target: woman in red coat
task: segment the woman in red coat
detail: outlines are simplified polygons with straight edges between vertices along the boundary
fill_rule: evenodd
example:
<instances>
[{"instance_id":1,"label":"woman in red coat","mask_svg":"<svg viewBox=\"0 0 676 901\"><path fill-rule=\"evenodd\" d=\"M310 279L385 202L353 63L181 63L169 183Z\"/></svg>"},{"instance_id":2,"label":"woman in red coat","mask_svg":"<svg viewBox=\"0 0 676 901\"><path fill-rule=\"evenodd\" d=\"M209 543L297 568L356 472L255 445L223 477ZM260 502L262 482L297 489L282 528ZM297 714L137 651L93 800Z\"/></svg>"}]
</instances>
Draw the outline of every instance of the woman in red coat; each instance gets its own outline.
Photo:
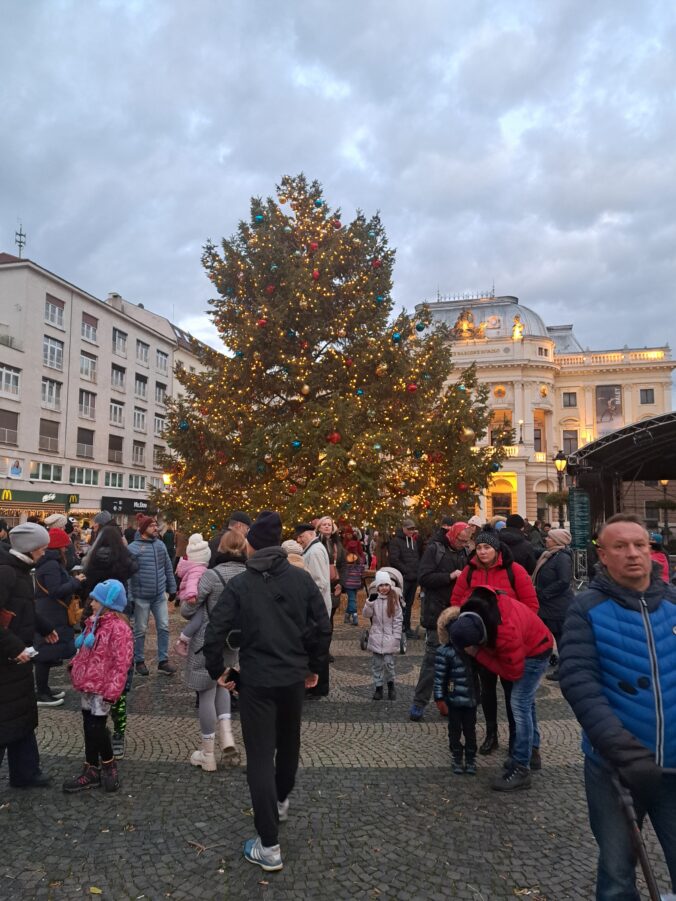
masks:
<instances>
[{"instance_id":1,"label":"woman in red coat","mask_svg":"<svg viewBox=\"0 0 676 901\"><path fill-rule=\"evenodd\" d=\"M451 605L462 606L468 599L476 587L483 586L505 593L536 612L539 606L536 593L530 577L525 569L519 564L514 562L509 547L500 544L498 533L484 531L477 534L475 541L475 552L455 583L451 598ZM497 713L497 674L483 666L479 671L481 684L481 703L486 723L486 736L478 751L485 756L498 748ZM515 725L510 705L511 682L508 677L501 675L509 727L509 752L511 757L515 733ZM536 753L531 765L538 767L539 761Z\"/></svg>"},{"instance_id":2,"label":"woman in red coat","mask_svg":"<svg viewBox=\"0 0 676 901\"><path fill-rule=\"evenodd\" d=\"M481 666L512 683L510 703L515 725L514 740L509 759L501 774L492 782L495 790L506 791L528 788L531 783L530 771L533 753L538 751L540 742L535 703L535 694L547 668L553 645L553 636L536 613L503 592L497 593L486 586L475 589L462 610L477 613L485 624L485 638L481 645L464 648L465 652L475 657Z\"/></svg>"}]
</instances>

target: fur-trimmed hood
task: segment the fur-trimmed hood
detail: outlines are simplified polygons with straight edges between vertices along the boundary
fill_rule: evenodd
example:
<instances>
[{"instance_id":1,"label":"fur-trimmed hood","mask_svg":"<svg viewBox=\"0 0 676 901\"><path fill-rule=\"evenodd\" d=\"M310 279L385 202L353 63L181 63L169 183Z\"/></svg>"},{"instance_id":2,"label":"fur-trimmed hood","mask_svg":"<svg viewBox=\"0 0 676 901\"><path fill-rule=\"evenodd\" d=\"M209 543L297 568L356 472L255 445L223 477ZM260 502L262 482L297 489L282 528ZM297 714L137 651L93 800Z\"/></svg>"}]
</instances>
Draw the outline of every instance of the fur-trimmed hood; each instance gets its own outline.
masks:
<instances>
[{"instance_id":1,"label":"fur-trimmed hood","mask_svg":"<svg viewBox=\"0 0 676 901\"><path fill-rule=\"evenodd\" d=\"M445 609L440 615L437 621L437 634L440 645L448 644L449 638L448 630L452 623L457 619L461 612L460 606L452 606Z\"/></svg>"}]
</instances>

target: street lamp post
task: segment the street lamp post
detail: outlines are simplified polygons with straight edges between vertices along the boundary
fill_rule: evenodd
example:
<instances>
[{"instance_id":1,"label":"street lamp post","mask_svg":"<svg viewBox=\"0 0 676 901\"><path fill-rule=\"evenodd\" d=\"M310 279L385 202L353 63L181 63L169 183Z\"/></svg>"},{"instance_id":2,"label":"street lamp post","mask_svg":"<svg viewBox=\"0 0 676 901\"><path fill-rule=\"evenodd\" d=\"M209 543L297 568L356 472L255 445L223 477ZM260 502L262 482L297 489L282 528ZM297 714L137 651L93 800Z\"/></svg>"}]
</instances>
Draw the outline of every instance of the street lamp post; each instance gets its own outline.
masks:
<instances>
[{"instance_id":1,"label":"street lamp post","mask_svg":"<svg viewBox=\"0 0 676 901\"><path fill-rule=\"evenodd\" d=\"M559 450L553 461L557 472L558 487L559 501L558 508L559 528L564 528L564 519L563 502L561 496L563 492L563 481L564 475L567 465L567 458L563 451L564 450Z\"/></svg>"},{"instance_id":2,"label":"street lamp post","mask_svg":"<svg viewBox=\"0 0 676 901\"><path fill-rule=\"evenodd\" d=\"M519 436L519 445L523 445L524 443L523 433L524 421L525 420L521 419L517 421L519 426L520 431Z\"/></svg>"},{"instance_id":3,"label":"street lamp post","mask_svg":"<svg viewBox=\"0 0 676 901\"><path fill-rule=\"evenodd\" d=\"M668 502L667 491L669 480L667 479L660 479L659 483L663 490L664 516L664 526L663 533L665 550L667 549L669 540L669 531L668 508L667 506Z\"/></svg>"}]
</instances>

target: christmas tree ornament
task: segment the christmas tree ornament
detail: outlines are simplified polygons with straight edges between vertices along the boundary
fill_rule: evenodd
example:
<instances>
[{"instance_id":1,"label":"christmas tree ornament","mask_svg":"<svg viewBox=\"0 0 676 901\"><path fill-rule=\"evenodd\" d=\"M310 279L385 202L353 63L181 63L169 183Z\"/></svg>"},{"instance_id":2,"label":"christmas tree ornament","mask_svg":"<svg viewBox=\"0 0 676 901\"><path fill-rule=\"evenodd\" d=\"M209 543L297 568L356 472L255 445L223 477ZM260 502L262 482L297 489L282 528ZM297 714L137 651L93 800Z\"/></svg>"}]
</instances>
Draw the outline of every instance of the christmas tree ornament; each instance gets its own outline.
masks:
<instances>
[{"instance_id":1,"label":"christmas tree ornament","mask_svg":"<svg viewBox=\"0 0 676 901\"><path fill-rule=\"evenodd\" d=\"M326 440L330 443L334 444L338 444L342 439L341 433L336 430L334 430L326 436Z\"/></svg>"},{"instance_id":2,"label":"christmas tree ornament","mask_svg":"<svg viewBox=\"0 0 676 901\"><path fill-rule=\"evenodd\" d=\"M456 387L458 387L458 391L462 393L466 392L466 387L462 384L460 384Z\"/></svg>"},{"instance_id":3,"label":"christmas tree ornament","mask_svg":"<svg viewBox=\"0 0 676 901\"><path fill-rule=\"evenodd\" d=\"M332 224L334 229L336 230L340 230L342 228L342 224L340 220L336 219L337 220L333 220Z\"/></svg>"},{"instance_id":4,"label":"christmas tree ornament","mask_svg":"<svg viewBox=\"0 0 676 901\"><path fill-rule=\"evenodd\" d=\"M275 478L280 481L286 480L289 474L289 470L285 467L281 467L275 471Z\"/></svg>"},{"instance_id":5,"label":"christmas tree ornament","mask_svg":"<svg viewBox=\"0 0 676 901\"><path fill-rule=\"evenodd\" d=\"M292 231L292 227L288 225L283 228L285 233L291 233Z\"/></svg>"},{"instance_id":6,"label":"christmas tree ornament","mask_svg":"<svg viewBox=\"0 0 676 901\"><path fill-rule=\"evenodd\" d=\"M273 273L277 271L279 267L278 266L276 263L272 263L270 267L270 271Z\"/></svg>"},{"instance_id":7,"label":"christmas tree ornament","mask_svg":"<svg viewBox=\"0 0 676 901\"><path fill-rule=\"evenodd\" d=\"M418 449L416 449L413 453L413 454L416 459L420 459L421 458L423 454L421 453L423 452Z\"/></svg>"},{"instance_id":8,"label":"christmas tree ornament","mask_svg":"<svg viewBox=\"0 0 676 901\"><path fill-rule=\"evenodd\" d=\"M349 358L349 357L344 359L344 365L348 367L348 368L352 366L353 362L352 358Z\"/></svg>"},{"instance_id":9,"label":"christmas tree ornament","mask_svg":"<svg viewBox=\"0 0 676 901\"><path fill-rule=\"evenodd\" d=\"M306 340L301 340L299 343L301 350L307 350L309 346L309 342Z\"/></svg>"},{"instance_id":10,"label":"christmas tree ornament","mask_svg":"<svg viewBox=\"0 0 676 901\"><path fill-rule=\"evenodd\" d=\"M473 429L465 425L462 430L461 436L461 440L468 442L474 441L475 437L475 433Z\"/></svg>"},{"instance_id":11,"label":"christmas tree ornament","mask_svg":"<svg viewBox=\"0 0 676 901\"><path fill-rule=\"evenodd\" d=\"M375 372L376 376L383 377L387 373L388 369L388 363L382 362L377 365Z\"/></svg>"},{"instance_id":12,"label":"christmas tree ornament","mask_svg":"<svg viewBox=\"0 0 676 901\"><path fill-rule=\"evenodd\" d=\"M419 321L416 325L415 328L417 332L421 332L424 331L425 327L425 323Z\"/></svg>"},{"instance_id":13,"label":"christmas tree ornament","mask_svg":"<svg viewBox=\"0 0 676 901\"><path fill-rule=\"evenodd\" d=\"M418 389L418 388L417 384L413 383L409 383L407 386L407 391L410 393L415 393Z\"/></svg>"},{"instance_id":14,"label":"christmas tree ornament","mask_svg":"<svg viewBox=\"0 0 676 901\"><path fill-rule=\"evenodd\" d=\"M381 304L383 303L385 298L384 297L383 295L377 295L376 298L376 302L377 304Z\"/></svg>"},{"instance_id":15,"label":"christmas tree ornament","mask_svg":"<svg viewBox=\"0 0 676 901\"><path fill-rule=\"evenodd\" d=\"M298 333L294 330L290 328L289 327L286 332L287 337L292 338L296 338L298 337Z\"/></svg>"},{"instance_id":16,"label":"christmas tree ornament","mask_svg":"<svg viewBox=\"0 0 676 901\"><path fill-rule=\"evenodd\" d=\"M273 460L273 456L269 453L265 454L264 459L265 463L270 464L271 464Z\"/></svg>"},{"instance_id":17,"label":"christmas tree ornament","mask_svg":"<svg viewBox=\"0 0 676 901\"><path fill-rule=\"evenodd\" d=\"M180 421L179 425L179 429L182 431L186 431L189 429L189 425L188 421L184 419Z\"/></svg>"},{"instance_id":18,"label":"christmas tree ornament","mask_svg":"<svg viewBox=\"0 0 676 901\"><path fill-rule=\"evenodd\" d=\"M259 328L263 328L267 326L267 324L268 320L264 317L262 317L258 319L256 324Z\"/></svg>"},{"instance_id":19,"label":"christmas tree ornament","mask_svg":"<svg viewBox=\"0 0 676 901\"><path fill-rule=\"evenodd\" d=\"M357 468L357 461L352 458L351 457L348 461L347 465L350 469L354 469Z\"/></svg>"},{"instance_id":20,"label":"christmas tree ornament","mask_svg":"<svg viewBox=\"0 0 676 901\"><path fill-rule=\"evenodd\" d=\"M374 259L373 259L371 264L373 269L378 269L382 267L382 260L378 258Z\"/></svg>"},{"instance_id":21,"label":"christmas tree ornament","mask_svg":"<svg viewBox=\"0 0 676 901\"><path fill-rule=\"evenodd\" d=\"M394 332L392 336L392 341L395 343L399 343L401 339L401 333L399 332Z\"/></svg>"},{"instance_id":22,"label":"christmas tree ornament","mask_svg":"<svg viewBox=\"0 0 676 901\"><path fill-rule=\"evenodd\" d=\"M302 446L302 442L298 439L294 439L291 443L292 448L296 450L300 448Z\"/></svg>"},{"instance_id":23,"label":"christmas tree ornament","mask_svg":"<svg viewBox=\"0 0 676 901\"><path fill-rule=\"evenodd\" d=\"M243 351L240 350L235 352L235 357L240 358L241 358L244 356Z\"/></svg>"},{"instance_id":24,"label":"christmas tree ornament","mask_svg":"<svg viewBox=\"0 0 676 901\"><path fill-rule=\"evenodd\" d=\"M424 372L423 374L422 372L422 377L425 381L429 381L431 378L431 377L430 373L426 372Z\"/></svg>"},{"instance_id":25,"label":"christmas tree ornament","mask_svg":"<svg viewBox=\"0 0 676 901\"><path fill-rule=\"evenodd\" d=\"M264 464L260 462L256 464L256 469L257 473L261 474L265 472L266 468Z\"/></svg>"},{"instance_id":26,"label":"christmas tree ornament","mask_svg":"<svg viewBox=\"0 0 676 901\"><path fill-rule=\"evenodd\" d=\"M467 491L469 487L467 483L463 481L459 482L458 482L456 487L459 492L463 492Z\"/></svg>"},{"instance_id":27,"label":"christmas tree ornament","mask_svg":"<svg viewBox=\"0 0 676 901\"><path fill-rule=\"evenodd\" d=\"M319 208L323 206L324 202L323 200L318 198L314 202L314 207Z\"/></svg>"},{"instance_id":28,"label":"christmas tree ornament","mask_svg":"<svg viewBox=\"0 0 676 901\"><path fill-rule=\"evenodd\" d=\"M313 241L309 243L308 248L310 252L315 252L318 248L318 242L314 241Z\"/></svg>"},{"instance_id":29,"label":"christmas tree ornament","mask_svg":"<svg viewBox=\"0 0 676 901\"><path fill-rule=\"evenodd\" d=\"M375 238L376 236L376 232L373 230L369 230L368 232L368 236L371 238Z\"/></svg>"},{"instance_id":30,"label":"christmas tree ornament","mask_svg":"<svg viewBox=\"0 0 676 901\"><path fill-rule=\"evenodd\" d=\"M341 338L345 338L347 335L347 331L343 328L339 329L338 329L336 333L337 337Z\"/></svg>"},{"instance_id":31,"label":"christmas tree ornament","mask_svg":"<svg viewBox=\"0 0 676 901\"><path fill-rule=\"evenodd\" d=\"M301 488L305 486L307 482L306 478L302 476L299 476L295 478L295 480L296 484Z\"/></svg>"},{"instance_id":32,"label":"christmas tree ornament","mask_svg":"<svg viewBox=\"0 0 676 901\"><path fill-rule=\"evenodd\" d=\"M268 284L265 289L266 294L271 295L275 292L276 288L277 287L273 284Z\"/></svg>"},{"instance_id":33,"label":"christmas tree ornament","mask_svg":"<svg viewBox=\"0 0 676 901\"><path fill-rule=\"evenodd\" d=\"M291 485L287 486L287 491L290 495L294 495L297 491L298 489L296 485L294 484L289 484Z\"/></svg>"},{"instance_id":34,"label":"christmas tree ornament","mask_svg":"<svg viewBox=\"0 0 676 901\"><path fill-rule=\"evenodd\" d=\"M309 395L311 390L309 385L305 382L301 387L301 394L305 396Z\"/></svg>"},{"instance_id":35,"label":"christmas tree ornament","mask_svg":"<svg viewBox=\"0 0 676 901\"><path fill-rule=\"evenodd\" d=\"M280 194L279 199L280 204L286 204L287 202L287 198L285 195L281 195Z\"/></svg>"},{"instance_id":36,"label":"christmas tree ornament","mask_svg":"<svg viewBox=\"0 0 676 901\"><path fill-rule=\"evenodd\" d=\"M320 273L318 269L314 269L312 273L312 276L313 280L317 281L320 277Z\"/></svg>"},{"instance_id":37,"label":"christmas tree ornament","mask_svg":"<svg viewBox=\"0 0 676 901\"><path fill-rule=\"evenodd\" d=\"M357 388L355 393L356 393L357 396L363 396L364 392L362 388Z\"/></svg>"},{"instance_id":38,"label":"christmas tree ornament","mask_svg":"<svg viewBox=\"0 0 676 901\"><path fill-rule=\"evenodd\" d=\"M294 256L296 257L300 257L302 256L302 252L298 249L294 251Z\"/></svg>"},{"instance_id":39,"label":"christmas tree ornament","mask_svg":"<svg viewBox=\"0 0 676 901\"><path fill-rule=\"evenodd\" d=\"M380 443L374 443L373 445L373 449L378 452L381 451L382 447Z\"/></svg>"},{"instance_id":40,"label":"christmas tree ornament","mask_svg":"<svg viewBox=\"0 0 676 901\"><path fill-rule=\"evenodd\" d=\"M263 214L258 213L254 217L254 221L259 224L263 222L264 218Z\"/></svg>"},{"instance_id":41,"label":"christmas tree ornament","mask_svg":"<svg viewBox=\"0 0 676 901\"><path fill-rule=\"evenodd\" d=\"M426 510L427 509L430 507L430 501L426 499L424 500L423 501L423 506Z\"/></svg>"},{"instance_id":42,"label":"christmas tree ornament","mask_svg":"<svg viewBox=\"0 0 676 901\"><path fill-rule=\"evenodd\" d=\"M491 470L494 472L498 472L501 468L501 464L496 461L495 461L491 463Z\"/></svg>"}]
</instances>

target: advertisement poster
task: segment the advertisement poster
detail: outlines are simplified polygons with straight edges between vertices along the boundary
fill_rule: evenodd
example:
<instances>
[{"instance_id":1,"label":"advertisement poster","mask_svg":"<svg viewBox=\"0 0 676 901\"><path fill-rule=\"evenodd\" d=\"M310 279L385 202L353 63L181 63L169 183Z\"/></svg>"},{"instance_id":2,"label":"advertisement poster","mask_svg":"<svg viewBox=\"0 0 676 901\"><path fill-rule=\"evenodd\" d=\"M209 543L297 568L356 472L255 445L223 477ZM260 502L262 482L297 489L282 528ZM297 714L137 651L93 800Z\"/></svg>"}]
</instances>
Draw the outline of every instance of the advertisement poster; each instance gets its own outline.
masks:
<instances>
[{"instance_id":1,"label":"advertisement poster","mask_svg":"<svg viewBox=\"0 0 676 901\"><path fill-rule=\"evenodd\" d=\"M596 387L596 415L597 437L602 437L615 431L624 425L624 421L622 405L622 387L618 385L602 385Z\"/></svg>"}]
</instances>

